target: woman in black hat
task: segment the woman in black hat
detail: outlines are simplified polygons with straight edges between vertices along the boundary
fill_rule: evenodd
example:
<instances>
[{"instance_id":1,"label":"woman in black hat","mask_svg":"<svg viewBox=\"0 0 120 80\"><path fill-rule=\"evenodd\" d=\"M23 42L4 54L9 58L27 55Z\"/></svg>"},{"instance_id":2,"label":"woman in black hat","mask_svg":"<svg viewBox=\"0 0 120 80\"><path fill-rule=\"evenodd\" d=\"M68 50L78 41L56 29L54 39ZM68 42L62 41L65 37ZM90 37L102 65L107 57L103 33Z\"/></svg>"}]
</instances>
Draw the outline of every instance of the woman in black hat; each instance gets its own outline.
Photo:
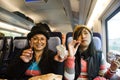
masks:
<instances>
[{"instance_id":1,"label":"woman in black hat","mask_svg":"<svg viewBox=\"0 0 120 80\"><path fill-rule=\"evenodd\" d=\"M53 73L63 75L63 63L64 59L62 59L59 57L59 53L57 54L52 51L48 49L49 30L48 30L44 27L48 25L40 24L38 25L37 25L32 28L30 34L29 32L27 36L30 46L28 49L23 50L22 54L20 54L13 62L12 60L12 64L9 65L8 68L7 74L9 79L13 79L16 78L18 80L18 79L22 80L26 80L31 77L34 76L41 75L49 73Z\"/></svg>"}]
</instances>

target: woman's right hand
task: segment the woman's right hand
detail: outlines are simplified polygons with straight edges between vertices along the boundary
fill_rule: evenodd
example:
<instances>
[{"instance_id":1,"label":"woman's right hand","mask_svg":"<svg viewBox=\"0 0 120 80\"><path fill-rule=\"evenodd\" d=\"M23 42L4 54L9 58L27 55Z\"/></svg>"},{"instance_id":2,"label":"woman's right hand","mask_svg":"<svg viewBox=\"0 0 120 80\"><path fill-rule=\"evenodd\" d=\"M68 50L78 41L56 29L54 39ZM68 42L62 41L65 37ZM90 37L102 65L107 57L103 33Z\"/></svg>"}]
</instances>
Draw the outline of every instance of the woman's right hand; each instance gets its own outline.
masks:
<instances>
[{"instance_id":1,"label":"woman's right hand","mask_svg":"<svg viewBox=\"0 0 120 80\"><path fill-rule=\"evenodd\" d=\"M23 61L27 63L31 60L33 56L33 52L31 48L29 49L24 50L21 56L20 57Z\"/></svg>"},{"instance_id":2,"label":"woman's right hand","mask_svg":"<svg viewBox=\"0 0 120 80\"><path fill-rule=\"evenodd\" d=\"M68 44L68 50L69 56L73 57L75 54L81 42L79 41L74 40L72 41Z\"/></svg>"}]
</instances>

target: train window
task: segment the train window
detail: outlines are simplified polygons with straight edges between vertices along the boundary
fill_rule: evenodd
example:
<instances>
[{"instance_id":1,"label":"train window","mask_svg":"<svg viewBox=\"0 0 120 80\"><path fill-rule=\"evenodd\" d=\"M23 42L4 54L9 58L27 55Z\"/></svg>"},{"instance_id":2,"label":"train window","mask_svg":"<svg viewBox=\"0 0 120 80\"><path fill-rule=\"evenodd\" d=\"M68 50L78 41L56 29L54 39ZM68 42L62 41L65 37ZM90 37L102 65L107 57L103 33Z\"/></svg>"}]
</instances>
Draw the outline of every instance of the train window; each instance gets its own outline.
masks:
<instances>
[{"instance_id":1,"label":"train window","mask_svg":"<svg viewBox=\"0 0 120 80\"><path fill-rule=\"evenodd\" d=\"M114 56L115 59L116 57L120 56L120 29L119 31L120 23L120 6L116 11L111 14L106 20L106 40L107 46L106 44L107 48L107 52L109 52L108 56L109 55ZM112 54L109 53L112 52ZM108 57L109 59L109 56Z\"/></svg>"},{"instance_id":2,"label":"train window","mask_svg":"<svg viewBox=\"0 0 120 80\"><path fill-rule=\"evenodd\" d=\"M6 37L7 36L14 36L12 37L18 36L22 36L22 34L17 33L10 31L0 30L0 32L4 33Z\"/></svg>"}]
</instances>

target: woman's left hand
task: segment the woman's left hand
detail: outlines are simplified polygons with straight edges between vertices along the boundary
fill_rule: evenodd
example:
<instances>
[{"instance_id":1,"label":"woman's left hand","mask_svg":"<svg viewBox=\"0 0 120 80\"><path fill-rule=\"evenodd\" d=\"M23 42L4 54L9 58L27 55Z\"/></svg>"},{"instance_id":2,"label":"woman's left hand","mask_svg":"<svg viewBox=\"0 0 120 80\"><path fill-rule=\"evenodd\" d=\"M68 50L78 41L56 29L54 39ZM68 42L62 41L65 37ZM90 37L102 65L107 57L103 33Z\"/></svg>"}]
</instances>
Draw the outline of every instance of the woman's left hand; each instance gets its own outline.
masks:
<instances>
[{"instance_id":1,"label":"woman's left hand","mask_svg":"<svg viewBox=\"0 0 120 80\"><path fill-rule=\"evenodd\" d=\"M68 55L64 56L64 58L61 58L60 55L61 54L58 50L57 53L54 57L54 60L59 62L63 62L67 57L67 56Z\"/></svg>"}]
</instances>

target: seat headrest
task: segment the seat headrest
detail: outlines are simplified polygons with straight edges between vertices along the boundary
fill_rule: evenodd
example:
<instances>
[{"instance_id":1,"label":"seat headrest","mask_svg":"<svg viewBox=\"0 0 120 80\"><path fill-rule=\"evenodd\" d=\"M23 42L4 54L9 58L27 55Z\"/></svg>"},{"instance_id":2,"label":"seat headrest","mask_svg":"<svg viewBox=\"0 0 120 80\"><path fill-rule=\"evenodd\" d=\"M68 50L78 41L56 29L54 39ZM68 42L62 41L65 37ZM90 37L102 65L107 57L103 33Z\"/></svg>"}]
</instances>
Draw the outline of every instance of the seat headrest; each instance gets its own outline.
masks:
<instances>
[{"instance_id":1,"label":"seat headrest","mask_svg":"<svg viewBox=\"0 0 120 80\"><path fill-rule=\"evenodd\" d=\"M55 52L57 51L56 46L61 44L61 41L59 37L50 37L50 39L48 41L48 48Z\"/></svg>"},{"instance_id":2,"label":"seat headrest","mask_svg":"<svg viewBox=\"0 0 120 80\"><path fill-rule=\"evenodd\" d=\"M21 49L25 48L28 44L27 45L27 40L16 40L14 41L15 47L16 47L20 49Z\"/></svg>"},{"instance_id":3,"label":"seat headrest","mask_svg":"<svg viewBox=\"0 0 120 80\"><path fill-rule=\"evenodd\" d=\"M96 50L101 50L101 48L102 44L101 41L99 37L93 37L93 39ZM68 37L67 42L67 47L69 43L70 42L73 40L73 37Z\"/></svg>"},{"instance_id":4,"label":"seat headrest","mask_svg":"<svg viewBox=\"0 0 120 80\"><path fill-rule=\"evenodd\" d=\"M67 40L67 46L69 43L70 42L73 40L73 37L69 37Z\"/></svg>"},{"instance_id":5,"label":"seat headrest","mask_svg":"<svg viewBox=\"0 0 120 80\"><path fill-rule=\"evenodd\" d=\"M26 47L27 45L28 47L28 42L27 38L23 38L22 40L22 36L20 40L20 38L15 38L13 42L14 46L15 47L19 49L22 49Z\"/></svg>"},{"instance_id":6,"label":"seat headrest","mask_svg":"<svg viewBox=\"0 0 120 80\"><path fill-rule=\"evenodd\" d=\"M99 37L101 41L101 34L97 32L93 32L93 36L95 37Z\"/></svg>"},{"instance_id":7,"label":"seat headrest","mask_svg":"<svg viewBox=\"0 0 120 80\"><path fill-rule=\"evenodd\" d=\"M93 37L94 44L96 48L96 50L101 50L101 45L102 47L101 41L99 37Z\"/></svg>"},{"instance_id":8,"label":"seat headrest","mask_svg":"<svg viewBox=\"0 0 120 80\"><path fill-rule=\"evenodd\" d=\"M62 33L60 32L51 32L50 35L50 37L59 37L62 42Z\"/></svg>"}]
</instances>

